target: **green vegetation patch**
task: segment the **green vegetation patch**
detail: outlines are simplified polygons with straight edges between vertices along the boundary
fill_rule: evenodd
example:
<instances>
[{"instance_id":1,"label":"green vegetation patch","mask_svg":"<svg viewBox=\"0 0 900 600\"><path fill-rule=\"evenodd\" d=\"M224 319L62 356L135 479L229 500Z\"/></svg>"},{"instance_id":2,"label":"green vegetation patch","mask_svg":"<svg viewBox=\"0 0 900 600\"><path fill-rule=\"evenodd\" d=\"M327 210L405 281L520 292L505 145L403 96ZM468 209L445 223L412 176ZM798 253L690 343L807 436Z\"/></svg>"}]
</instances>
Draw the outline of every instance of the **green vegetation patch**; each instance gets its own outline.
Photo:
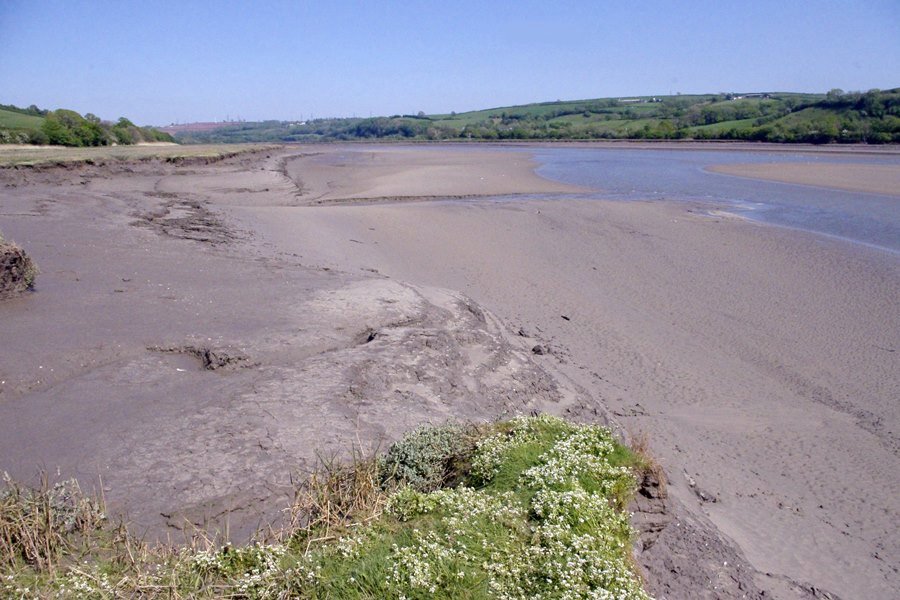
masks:
<instances>
[{"instance_id":1,"label":"green vegetation patch","mask_svg":"<svg viewBox=\"0 0 900 600\"><path fill-rule=\"evenodd\" d=\"M298 492L288 523L274 540L238 547L150 548L131 539L119 528L116 536L90 519L74 520L76 526L55 544L51 559L39 563L21 552L20 536L12 539L10 522L21 521L18 495L1 496L0 509L16 518L0 519L0 541L9 539L1 557L0 593L14 597L55 596L93 598L137 597L324 598L570 598L648 599L631 561L632 530L624 507L636 487L635 473L642 461L602 427L570 423L554 417L538 416L479 426L448 425L418 429L393 445L385 455L343 466L331 465L314 475ZM75 514L98 514L92 504L76 504ZM70 541L74 535L92 542L77 546Z\"/></svg>"}]
</instances>

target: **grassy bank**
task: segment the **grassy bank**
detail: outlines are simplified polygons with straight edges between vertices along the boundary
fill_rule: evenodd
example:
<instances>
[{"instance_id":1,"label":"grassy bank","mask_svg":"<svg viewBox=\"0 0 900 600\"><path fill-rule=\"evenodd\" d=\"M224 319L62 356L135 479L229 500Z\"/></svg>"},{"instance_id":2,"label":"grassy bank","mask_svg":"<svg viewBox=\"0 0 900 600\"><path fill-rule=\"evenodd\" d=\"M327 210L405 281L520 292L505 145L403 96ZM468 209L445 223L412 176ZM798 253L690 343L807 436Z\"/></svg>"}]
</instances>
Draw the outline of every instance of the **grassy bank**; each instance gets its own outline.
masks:
<instances>
[{"instance_id":1,"label":"grassy bank","mask_svg":"<svg viewBox=\"0 0 900 600\"><path fill-rule=\"evenodd\" d=\"M170 598L647 598L631 559L631 529L625 507L635 489L635 474L651 467L648 461L616 442L604 427L571 424L556 418L541 416L477 426L445 425L414 430L379 457L356 460L350 465L325 465L300 486L282 527L245 546L218 545L200 536L190 547L149 546L130 538L126 529L103 522L102 507L82 497L72 482L34 493L8 481L0 497L0 593L5 597Z\"/></svg>"},{"instance_id":2,"label":"grassy bank","mask_svg":"<svg viewBox=\"0 0 900 600\"><path fill-rule=\"evenodd\" d=\"M187 147L174 144L149 144L145 145L90 147L83 148L48 146L0 145L0 167L23 166L41 166L89 164L151 160L160 160L174 162L185 160L221 159L249 152L263 151L275 147L263 144L228 145L224 144L211 144L191 146Z\"/></svg>"}]
</instances>

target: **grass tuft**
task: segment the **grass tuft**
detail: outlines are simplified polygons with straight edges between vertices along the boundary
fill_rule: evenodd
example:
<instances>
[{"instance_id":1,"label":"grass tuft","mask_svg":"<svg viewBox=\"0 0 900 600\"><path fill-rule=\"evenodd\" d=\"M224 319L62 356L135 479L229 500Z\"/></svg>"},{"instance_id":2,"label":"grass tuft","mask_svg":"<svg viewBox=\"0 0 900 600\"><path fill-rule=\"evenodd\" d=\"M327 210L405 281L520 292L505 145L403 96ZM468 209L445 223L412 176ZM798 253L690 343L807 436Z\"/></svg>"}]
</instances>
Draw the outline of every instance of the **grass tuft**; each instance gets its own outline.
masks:
<instances>
[{"instance_id":1,"label":"grass tuft","mask_svg":"<svg viewBox=\"0 0 900 600\"><path fill-rule=\"evenodd\" d=\"M353 527L366 524L378 518L382 513L388 497L382 486L382 468L376 456L366 456L361 450L354 448L350 463L339 462L336 458L320 459L318 464L296 491L294 501L288 511L288 522L286 528L277 534L276 539L290 539L305 544L304 553L309 552L314 545L333 541Z\"/></svg>"},{"instance_id":2,"label":"grass tuft","mask_svg":"<svg viewBox=\"0 0 900 600\"><path fill-rule=\"evenodd\" d=\"M6 241L0 232L0 298L15 295L25 290L33 289L39 270L34 262L20 246L11 241Z\"/></svg>"},{"instance_id":3,"label":"grass tuft","mask_svg":"<svg viewBox=\"0 0 900 600\"><path fill-rule=\"evenodd\" d=\"M61 555L74 549L73 537L88 534L98 528L105 519L102 502L85 497L74 479L50 485L45 474L41 477L42 485L37 489L26 488L11 480L8 474L4 473L4 489L0 490L0 565L5 569L11 569L23 563L40 572L50 571L55 567Z\"/></svg>"},{"instance_id":4,"label":"grass tuft","mask_svg":"<svg viewBox=\"0 0 900 600\"><path fill-rule=\"evenodd\" d=\"M660 494L665 497L668 483L665 471L656 459L651 450L649 437L646 432L630 433L630 447L622 446L622 448L629 452L634 458L632 465L636 473L646 476L649 475L658 485Z\"/></svg>"}]
</instances>

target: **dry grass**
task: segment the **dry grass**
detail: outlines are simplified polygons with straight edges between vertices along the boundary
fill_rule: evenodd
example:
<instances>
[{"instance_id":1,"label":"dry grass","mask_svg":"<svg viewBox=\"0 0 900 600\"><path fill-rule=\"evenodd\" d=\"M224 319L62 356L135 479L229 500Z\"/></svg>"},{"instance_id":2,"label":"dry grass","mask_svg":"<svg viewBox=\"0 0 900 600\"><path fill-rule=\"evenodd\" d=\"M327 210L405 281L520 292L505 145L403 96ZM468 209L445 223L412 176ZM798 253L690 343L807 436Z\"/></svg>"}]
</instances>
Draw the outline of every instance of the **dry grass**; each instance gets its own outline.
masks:
<instances>
[{"instance_id":1,"label":"dry grass","mask_svg":"<svg viewBox=\"0 0 900 600\"><path fill-rule=\"evenodd\" d=\"M305 481L298 487L285 524L274 538L281 541L292 539L305 544L305 553L318 543L334 540L346 533L351 526L356 527L370 523L382 514L389 495L382 487L381 467L374 453L370 455L354 448L351 462L344 463L333 457L326 459L320 458L319 463Z\"/></svg>"},{"instance_id":2,"label":"dry grass","mask_svg":"<svg viewBox=\"0 0 900 600\"><path fill-rule=\"evenodd\" d=\"M0 566L11 569L22 561L39 571L52 571L61 555L74 551L78 535L98 529L105 519L103 501L85 496L74 479L50 486L46 475L42 476L42 486L37 489L26 488L11 480L8 475L4 473L4 488L0 493Z\"/></svg>"},{"instance_id":3,"label":"dry grass","mask_svg":"<svg viewBox=\"0 0 900 600\"><path fill-rule=\"evenodd\" d=\"M33 289L39 270L34 262L21 247L13 242L5 240L0 232L0 299L10 296L14 296L28 289Z\"/></svg>"},{"instance_id":4,"label":"dry grass","mask_svg":"<svg viewBox=\"0 0 900 600\"><path fill-rule=\"evenodd\" d=\"M658 482L660 493L665 496L667 488L667 478L664 470L653 454L650 446L649 435L645 432L629 432L630 446L631 451L638 457L640 464L640 468L643 473L648 473L655 477Z\"/></svg>"},{"instance_id":5,"label":"dry grass","mask_svg":"<svg viewBox=\"0 0 900 600\"><path fill-rule=\"evenodd\" d=\"M272 149L277 146L260 144L224 144L183 146L175 144L149 145L72 148L55 146L42 146L0 145L0 167L69 165L150 160L178 161L183 160L221 159L244 153Z\"/></svg>"}]
</instances>

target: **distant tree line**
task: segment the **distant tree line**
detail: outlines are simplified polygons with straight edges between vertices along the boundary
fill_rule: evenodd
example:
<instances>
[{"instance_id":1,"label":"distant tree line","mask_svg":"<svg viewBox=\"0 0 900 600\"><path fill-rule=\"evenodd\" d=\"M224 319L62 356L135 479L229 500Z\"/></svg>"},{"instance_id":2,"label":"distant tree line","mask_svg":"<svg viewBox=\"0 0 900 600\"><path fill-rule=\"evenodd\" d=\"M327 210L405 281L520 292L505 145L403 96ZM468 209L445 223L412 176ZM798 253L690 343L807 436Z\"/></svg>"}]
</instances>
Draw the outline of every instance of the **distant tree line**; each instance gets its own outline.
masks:
<instances>
[{"instance_id":1,"label":"distant tree line","mask_svg":"<svg viewBox=\"0 0 900 600\"><path fill-rule=\"evenodd\" d=\"M40 130L35 135L39 143L68 146L89 146L128 145L144 142L174 141L170 134L148 127L138 127L124 116L114 123L104 122L91 113L82 116L75 111L60 109L46 114Z\"/></svg>"},{"instance_id":2,"label":"distant tree line","mask_svg":"<svg viewBox=\"0 0 900 600\"><path fill-rule=\"evenodd\" d=\"M8 128L0 130L0 141L7 142L78 147L120 145L128 145L146 142L173 142L174 138L169 134L150 127L139 127L123 116L115 123L103 121L91 112L83 116L76 111L61 109L52 111L40 109L33 105L24 109L8 105L0 105L0 109L15 113L42 118L40 125L35 127Z\"/></svg>"},{"instance_id":3,"label":"distant tree line","mask_svg":"<svg viewBox=\"0 0 900 600\"><path fill-rule=\"evenodd\" d=\"M833 89L826 94L741 94L727 93L541 103L523 106L447 115L398 115L372 118L320 119L299 123L272 121L234 125L208 131L177 134L182 142L293 142L371 140L535 140L648 139L741 140L792 143L900 143L900 88L886 91L848 92Z\"/></svg>"},{"instance_id":4,"label":"distant tree line","mask_svg":"<svg viewBox=\"0 0 900 600\"><path fill-rule=\"evenodd\" d=\"M0 110L4 110L21 114L40 117L44 116L51 111L41 109L34 105L33 104L26 108L21 108L14 105L10 105L0 104Z\"/></svg>"}]
</instances>

